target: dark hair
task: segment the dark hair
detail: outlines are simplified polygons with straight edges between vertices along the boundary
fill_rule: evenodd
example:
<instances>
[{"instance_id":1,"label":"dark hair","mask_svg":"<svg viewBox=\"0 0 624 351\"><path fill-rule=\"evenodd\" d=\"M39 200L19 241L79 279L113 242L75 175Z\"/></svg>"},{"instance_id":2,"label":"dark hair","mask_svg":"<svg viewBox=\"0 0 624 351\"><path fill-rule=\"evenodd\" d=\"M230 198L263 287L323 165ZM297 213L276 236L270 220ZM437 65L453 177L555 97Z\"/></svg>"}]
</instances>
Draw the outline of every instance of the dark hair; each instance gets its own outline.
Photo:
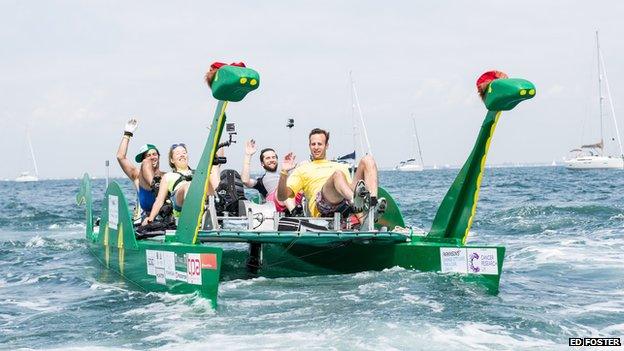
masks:
<instances>
[{"instance_id":1,"label":"dark hair","mask_svg":"<svg viewBox=\"0 0 624 351\"><path fill-rule=\"evenodd\" d=\"M309 139L312 135L317 134L321 134L325 135L326 138L325 143L328 143L330 134L329 132L319 128L314 128L309 134Z\"/></svg>"},{"instance_id":2,"label":"dark hair","mask_svg":"<svg viewBox=\"0 0 624 351\"><path fill-rule=\"evenodd\" d=\"M174 163L171 161L173 153L173 150L179 146L182 147L188 152L188 151L185 145L183 144L175 144L174 143L175 147L170 147L168 155L168 161L171 168L175 171L177 170Z\"/></svg>"},{"instance_id":3,"label":"dark hair","mask_svg":"<svg viewBox=\"0 0 624 351\"><path fill-rule=\"evenodd\" d=\"M160 157L160 154L158 149L154 148L155 149L150 149L144 152L141 157L141 160L143 160L147 157L147 153L151 150L155 150L158 156Z\"/></svg>"},{"instance_id":4,"label":"dark hair","mask_svg":"<svg viewBox=\"0 0 624 351\"><path fill-rule=\"evenodd\" d=\"M274 151L272 152L276 153L274 149L270 148L264 148L266 149L262 149L259 156L260 158L260 162L263 163L263 161L264 153L270 151Z\"/></svg>"}]
</instances>

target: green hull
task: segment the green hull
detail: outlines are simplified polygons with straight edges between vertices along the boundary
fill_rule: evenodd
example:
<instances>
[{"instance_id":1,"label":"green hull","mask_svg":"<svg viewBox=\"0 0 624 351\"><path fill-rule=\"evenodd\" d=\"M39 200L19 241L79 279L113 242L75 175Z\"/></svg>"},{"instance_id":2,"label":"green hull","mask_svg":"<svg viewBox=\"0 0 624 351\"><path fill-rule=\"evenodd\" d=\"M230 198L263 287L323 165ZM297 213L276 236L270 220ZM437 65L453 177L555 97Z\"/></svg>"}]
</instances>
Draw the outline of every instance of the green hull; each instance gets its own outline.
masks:
<instances>
[{"instance_id":1,"label":"green hull","mask_svg":"<svg viewBox=\"0 0 624 351\"><path fill-rule=\"evenodd\" d=\"M105 267L117 272L126 280L146 291L165 291L173 293L187 293L196 292L209 299L216 307L219 282L223 280L256 276L276 277L350 273L396 267L455 275L482 285L491 293L498 293L506 248L499 246L477 246L465 245L476 211L479 189L491 140L502 110L508 110L535 95L535 88L529 81L518 79L499 79L490 84L485 100L488 111L472 151L440 205L430 232L424 236L415 236L407 229L398 206L387 192L380 187L379 195L388 198L388 210L371 232L338 231L264 232L226 230L208 231L201 230L208 185L208 177L226 119L227 101L220 101L212 121L212 127L182 210L176 233L157 238L137 240L135 234L127 202L118 184L112 181L106 192L99 226L94 226L90 180L86 173L76 200L85 204L86 218L86 237L90 249ZM231 101L239 101L248 92L256 88L259 77L254 70L228 67L217 83L220 96L232 95ZM231 249L222 242L236 242L249 244L253 251Z\"/></svg>"},{"instance_id":2,"label":"green hull","mask_svg":"<svg viewBox=\"0 0 624 351\"><path fill-rule=\"evenodd\" d=\"M248 252L234 249L224 250L224 244L214 241L195 244L184 244L173 241L174 235L142 240L136 240L127 203L118 183L112 182L107 191L99 226L88 226L86 235L90 251L107 268L116 272L124 279L141 290L177 293L189 293L196 292L209 299L216 307L219 281L246 278L254 276L279 277L351 273L370 270L381 270L397 266L409 269L460 274L467 280L483 284L489 293L497 293L505 251L503 247L468 246L429 242L422 237L380 231L370 232L330 232L316 233L280 232L260 233L224 231L214 232L200 232L200 239L213 240L217 237L225 242L262 243L262 263L257 273L252 274L246 271ZM484 273L470 270L469 257L474 253L493 253L494 259L489 259L496 264ZM87 223L93 223L89 176L85 175L78 201L87 204ZM449 260L443 255L450 252L460 252ZM480 268L486 262L480 259ZM400 217L396 212L388 215Z\"/></svg>"}]
</instances>

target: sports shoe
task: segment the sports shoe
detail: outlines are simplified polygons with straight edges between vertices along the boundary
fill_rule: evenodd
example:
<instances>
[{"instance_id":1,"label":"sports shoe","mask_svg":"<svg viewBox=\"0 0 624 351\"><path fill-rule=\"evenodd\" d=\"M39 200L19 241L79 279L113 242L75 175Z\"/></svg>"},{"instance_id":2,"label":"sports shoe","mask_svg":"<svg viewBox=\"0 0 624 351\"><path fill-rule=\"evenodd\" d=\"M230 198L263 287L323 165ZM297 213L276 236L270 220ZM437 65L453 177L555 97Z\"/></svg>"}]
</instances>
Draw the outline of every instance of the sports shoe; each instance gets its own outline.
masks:
<instances>
[{"instance_id":1,"label":"sports shoe","mask_svg":"<svg viewBox=\"0 0 624 351\"><path fill-rule=\"evenodd\" d=\"M370 207L370 193L366 187L363 180L359 180L356 185L354 191L354 197L352 202L353 212L355 213L359 213L367 211Z\"/></svg>"},{"instance_id":2,"label":"sports shoe","mask_svg":"<svg viewBox=\"0 0 624 351\"><path fill-rule=\"evenodd\" d=\"M374 222L377 223L380 217L382 217L385 212L387 208L387 200L383 197L377 199L377 203L375 207L374 218Z\"/></svg>"},{"instance_id":3,"label":"sports shoe","mask_svg":"<svg viewBox=\"0 0 624 351\"><path fill-rule=\"evenodd\" d=\"M373 219L367 212L363 218L358 229L361 231L366 231L368 230L371 219L373 220L373 223L377 223L380 217L382 217L386 210L387 206L387 200L383 197L377 199L375 207L373 211Z\"/></svg>"}]
</instances>

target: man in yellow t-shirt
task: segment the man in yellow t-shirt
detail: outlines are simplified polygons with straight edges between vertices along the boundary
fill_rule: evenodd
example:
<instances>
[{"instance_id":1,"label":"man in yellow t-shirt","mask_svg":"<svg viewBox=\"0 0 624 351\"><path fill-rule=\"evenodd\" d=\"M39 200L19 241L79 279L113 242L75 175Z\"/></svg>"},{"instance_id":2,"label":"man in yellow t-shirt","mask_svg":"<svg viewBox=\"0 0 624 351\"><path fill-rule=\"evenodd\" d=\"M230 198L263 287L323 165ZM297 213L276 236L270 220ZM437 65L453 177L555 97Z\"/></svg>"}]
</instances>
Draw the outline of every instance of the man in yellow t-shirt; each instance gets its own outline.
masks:
<instances>
[{"instance_id":1,"label":"man in yellow t-shirt","mask_svg":"<svg viewBox=\"0 0 624 351\"><path fill-rule=\"evenodd\" d=\"M361 159L352 180L347 165L326 160L326 154L329 144L329 132L316 128L309 133L310 162L303 163L297 166L295 162L295 155L291 152L285 156L280 173L278 188L278 200L283 201L303 190L308 203L311 215L315 217L328 216L333 216L333 213L345 206L352 206L355 212L362 212L370 206L374 206L378 203L377 198L377 188L378 184L376 164L372 156L368 155ZM385 207L385 199L380 199Z\"/></svg>"}]
</instances>

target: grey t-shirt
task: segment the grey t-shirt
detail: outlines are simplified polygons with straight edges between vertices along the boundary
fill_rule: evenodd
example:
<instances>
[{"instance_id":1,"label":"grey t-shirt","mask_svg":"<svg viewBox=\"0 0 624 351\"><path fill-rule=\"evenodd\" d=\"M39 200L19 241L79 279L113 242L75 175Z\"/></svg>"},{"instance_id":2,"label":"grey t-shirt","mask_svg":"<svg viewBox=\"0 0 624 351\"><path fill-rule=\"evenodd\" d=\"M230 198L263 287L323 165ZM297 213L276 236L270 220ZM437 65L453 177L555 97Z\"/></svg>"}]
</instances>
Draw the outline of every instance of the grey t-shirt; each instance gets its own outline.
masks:
<instances>
[{"instance_id":1,"label":"grey t-shirt","mask_svg":"<svg viewBox=\"0 0 624 351\"><path fill-rule=\"evenodd\" d=\"M259 191L261 195L265 197L269 194L276 190L278 185L280 176L278 172L265 172L264 175L256 179L256 184L251 188L253 188Z\"/></svg>"}]
</instances>

